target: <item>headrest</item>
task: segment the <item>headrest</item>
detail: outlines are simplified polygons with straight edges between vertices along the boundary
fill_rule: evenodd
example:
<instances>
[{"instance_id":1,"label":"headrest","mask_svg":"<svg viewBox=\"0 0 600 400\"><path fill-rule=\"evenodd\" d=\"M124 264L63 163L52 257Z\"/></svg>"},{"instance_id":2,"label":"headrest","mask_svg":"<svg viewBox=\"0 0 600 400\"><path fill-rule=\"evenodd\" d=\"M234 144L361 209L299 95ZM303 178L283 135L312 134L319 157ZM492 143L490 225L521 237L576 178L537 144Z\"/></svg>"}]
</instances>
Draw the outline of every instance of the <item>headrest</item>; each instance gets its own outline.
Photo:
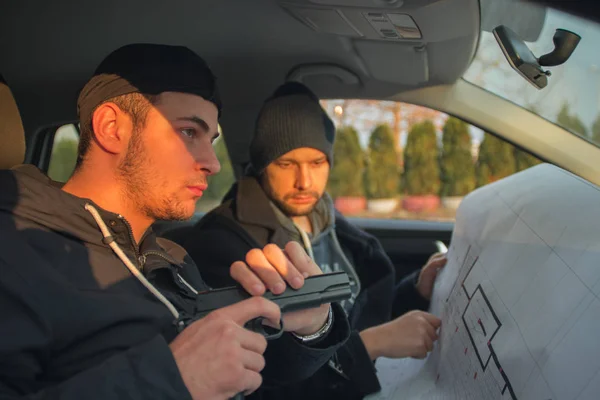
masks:
<instances>
[{"instance_id":1,"label":"headrest","mask_svg":"<svg viewBox=\"0 0 600 400\"><path fill-rule=\"evenodd\" d=\"M1 74L0 77L0 169L8 169L16 165L23 163L25 151L25 137L23 125L17 105L11 91Z\"/></svg>"}]
</instances>

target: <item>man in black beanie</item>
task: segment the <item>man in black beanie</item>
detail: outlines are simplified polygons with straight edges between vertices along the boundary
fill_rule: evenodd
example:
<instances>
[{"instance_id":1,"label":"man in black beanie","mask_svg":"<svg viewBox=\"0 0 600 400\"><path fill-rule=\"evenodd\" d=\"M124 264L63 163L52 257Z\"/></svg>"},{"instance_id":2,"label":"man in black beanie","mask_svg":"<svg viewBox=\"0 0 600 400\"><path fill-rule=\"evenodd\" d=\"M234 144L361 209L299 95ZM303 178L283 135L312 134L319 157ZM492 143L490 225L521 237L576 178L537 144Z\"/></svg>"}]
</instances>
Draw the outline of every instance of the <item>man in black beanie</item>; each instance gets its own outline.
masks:
<instances>
[{"instance_id":1,"label":"man in black beanie","mask_svg":"<svg viewBox=\"0 0 600 400\"><path fill-rule=\"evenodd\" d=\"M212 287L229 286L232 282L224 265L246 253L251 247L261 247L271 243L282 247L290 240L300 243L324 272L344 271L351 277L353 293L352 298L342 303L353 329L350 338L329 363L306 381L276 389L260 389L264 398L309 399L322 398L359 399L380 389L373 364L378 357L400 358L405 357L423 358L432 349L441 322L437 317L422 311L427 309L437 271L445 265L445 255L435 254L423 268L395 285L394 268L377 239L352 225L337 211L325 190L333 159L334 125L320 105L318 98L306 87L298 83L287 83L280 87L264 104L256 121L255 134L250 146L250 166L247 176L234 185L222 205L205 216L183 242L184 247L198 263L202 276ZM218 243L228 243L225 249Z\"/></svg>"},{"instance_id":2,"label":"man in black beanie","mask_svg":"<svg viewBox=\"0 0 600 400\"><path fill-rule=\"evenodd\" d=\"M17 399L227 399L241 392L252 392L262 384L275 386L307 378L325 363L348 336L348 323L341 307L327 305L282 316L286 332L268 345L262 336L243 328L246 322L260 316L277 325L281 317L279 307L261 296L267 289L280 294L287 284L297 289L303 285L306 276L322 273L297 243L286 246L284 252L276 245L242 255L232 267L233 278L255 297L218 310L195 322L196 298L209 288L200 277L197 267L182 248L153 234L151 224L158 219L181 220L190 218L206 186L207 177L219 171L220 166L213 149L221 107L215 79L204 60L185 47L135 43L114 51L102 62L79 96L78 109L81 121L81 139L76 173L62 187L31 165L0 172L0 187L18 189L0 192L0 308L3 320L0 329L0 398ZM297 339L318 336L318 340L310 342Z\"/></svg>"}]
</instances>

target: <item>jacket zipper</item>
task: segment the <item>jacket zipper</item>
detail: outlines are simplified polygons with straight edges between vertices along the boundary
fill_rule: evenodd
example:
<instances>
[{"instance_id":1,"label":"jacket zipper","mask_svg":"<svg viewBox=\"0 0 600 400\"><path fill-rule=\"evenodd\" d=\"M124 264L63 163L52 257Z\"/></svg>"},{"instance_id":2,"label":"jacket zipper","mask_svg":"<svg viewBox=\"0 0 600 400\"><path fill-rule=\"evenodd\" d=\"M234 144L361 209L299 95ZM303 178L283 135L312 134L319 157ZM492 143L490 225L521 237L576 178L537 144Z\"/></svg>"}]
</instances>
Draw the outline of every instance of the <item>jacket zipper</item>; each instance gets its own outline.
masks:
<instances>
[{"instance_id":1,"label":"jacket zipper","mask_svg":"<svg viewBox=\"0 0 600 400\"><path fill-rule=\"evenodd\" d=\"M337 355L337 351L333 356L328 362L328 366L332 369L339 375L345 379L350 381L350 378L345 374L339 361Z\"/></svg>"},{"instance_id":2,"label":"jacket zipper","mask_svg":"<svg viewBox=\"0 0 600 400\"><path fill-rule=\"evenodd\" d=\"M151 250L143 253L140 257L144 259L144 263L148 255L153 255L161 258L174 265L178 265L177 261L172 258L167 254L157 251ZM181 284L182 284L193 293L197 295L199 292L185 280L181 276L178 272L177 274L177 278Z\"/></svg>"},{"instance_id":3,"label":"jacket zipper","mask_svg":"<svg viewBox=\"0 0 600 400\"><path fill-rule=\"evenodd\" d=\"M126 220L126 218L119 214L118 218L122 220L126 226L129 235L131 246L134 252L135 257L136 265L139 270L143 270L143 265L145 262L145 257L143 260L139 252L139 249L134 237L130 223Z\"/></svg>"},{"instance_id":4,"label":"jacket zipper","mask_svg":"<svg viewBox=\"0 0 600 400\"><path fill-rule=\"evenodd\" d=\"M165 254L161 252L153 250L149 250L151 251L147 251L140 255L144 258L144 261L148 255L154 255L159 257L167 261L172 264L177 265L178 265L178 262L172 258L167 254Z\"/></svg>"}]
</instances>

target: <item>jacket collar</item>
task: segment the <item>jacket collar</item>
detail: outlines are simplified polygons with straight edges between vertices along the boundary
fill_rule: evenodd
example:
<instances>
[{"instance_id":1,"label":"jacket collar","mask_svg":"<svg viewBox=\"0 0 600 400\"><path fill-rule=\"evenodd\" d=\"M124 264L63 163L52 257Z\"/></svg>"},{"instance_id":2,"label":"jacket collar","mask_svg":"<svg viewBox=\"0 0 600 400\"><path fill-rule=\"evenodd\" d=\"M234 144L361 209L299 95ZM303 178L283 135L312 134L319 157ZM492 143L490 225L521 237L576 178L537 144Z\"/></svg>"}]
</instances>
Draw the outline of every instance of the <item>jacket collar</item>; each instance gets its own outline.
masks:
<instances>
[{"instance_id":1,"label":"jacket collar","mask_svg":"<svg viewBox=\"0 0 600 400\"><path fill-rule=\"evenodd\" d=\"M269 199L255 177L244 177L237 183L236 206L236 216L238 221L242 223L261 226L274 231L280 228L280 224L274 212L271 207Z\"/></svg>"},{"instance_id":2,"label":"jacket collar","mask_svg":"<svg viewBox=\"0 0 600 400\"><path fill-rule=\"evenodd\" d=\"M237 186L237 191L235 199L235 213L237 221L243 225L251 225L260 227L266 229L268 233L267 243L273 243L282 248L291 240L290 236L279 222L276 215L270 204L270 201L266 194L255 177L247 176L238 181Z\"/></svg>"},{"instance_id":3,"label":"jacket collar","mask_svg":"<svg viewBox=\"0 0 600 400\"><path fill-rule=\"evenodd\" d=\"M235 213L237 221L242 224L258 226L265 228L270 231L270 241L281 246L293 239L292 235L285 228L277 216L274 207L255 176L245 176L236 183L235 196ZM319 237L326 234L334 228L335 220L335 212L331 198L326 192L318 205L322 222L320 228Z\"/></svg>"}]
</instances>

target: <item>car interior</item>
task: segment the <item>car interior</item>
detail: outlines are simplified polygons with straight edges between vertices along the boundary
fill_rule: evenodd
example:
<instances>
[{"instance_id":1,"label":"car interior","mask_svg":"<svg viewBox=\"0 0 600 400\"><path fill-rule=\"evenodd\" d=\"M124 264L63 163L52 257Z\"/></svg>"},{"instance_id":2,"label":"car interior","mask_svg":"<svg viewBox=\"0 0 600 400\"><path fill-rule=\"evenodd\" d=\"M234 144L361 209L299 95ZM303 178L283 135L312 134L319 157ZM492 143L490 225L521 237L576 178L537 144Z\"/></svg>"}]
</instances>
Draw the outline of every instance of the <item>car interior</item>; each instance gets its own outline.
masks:
<instances>
[{"instance_id":1,"label":"car interior","mask_svg":"<svg viewBox=\"0 0 600 400\"><path fill-rule=\"evenodd\" d=\"M0 14L0 72L7 83L0 86L0 168L8 168L21 162L33 164L47 171L56 127L77 121L76 100L78 93L97 65L109 52L127 43L142 42L186 45L206 59L218 78L224 106L220 122L231 161L238 178L248 160L248 149L257 112L265 98L279 85L288 80L301 81L323 99L367 99L397 101L424 106L458 117L594 184L600 184L600 149L589 141L542 117L462 78L474 59L483 34L502 24L510 25L524 40L536 39L545 16L527 2L484 0L216 0L165 2L154 0L87 2L52 2L35 0L30 2L11 2ZM438 247L437 241L449 245L454 223L447 222L352 218L355 223L378 238L399 272L399 276L421 266ZM155 224L158 233L175 236L197 219L187 222L162 222Z\"/></svg>"}]
</instances>

